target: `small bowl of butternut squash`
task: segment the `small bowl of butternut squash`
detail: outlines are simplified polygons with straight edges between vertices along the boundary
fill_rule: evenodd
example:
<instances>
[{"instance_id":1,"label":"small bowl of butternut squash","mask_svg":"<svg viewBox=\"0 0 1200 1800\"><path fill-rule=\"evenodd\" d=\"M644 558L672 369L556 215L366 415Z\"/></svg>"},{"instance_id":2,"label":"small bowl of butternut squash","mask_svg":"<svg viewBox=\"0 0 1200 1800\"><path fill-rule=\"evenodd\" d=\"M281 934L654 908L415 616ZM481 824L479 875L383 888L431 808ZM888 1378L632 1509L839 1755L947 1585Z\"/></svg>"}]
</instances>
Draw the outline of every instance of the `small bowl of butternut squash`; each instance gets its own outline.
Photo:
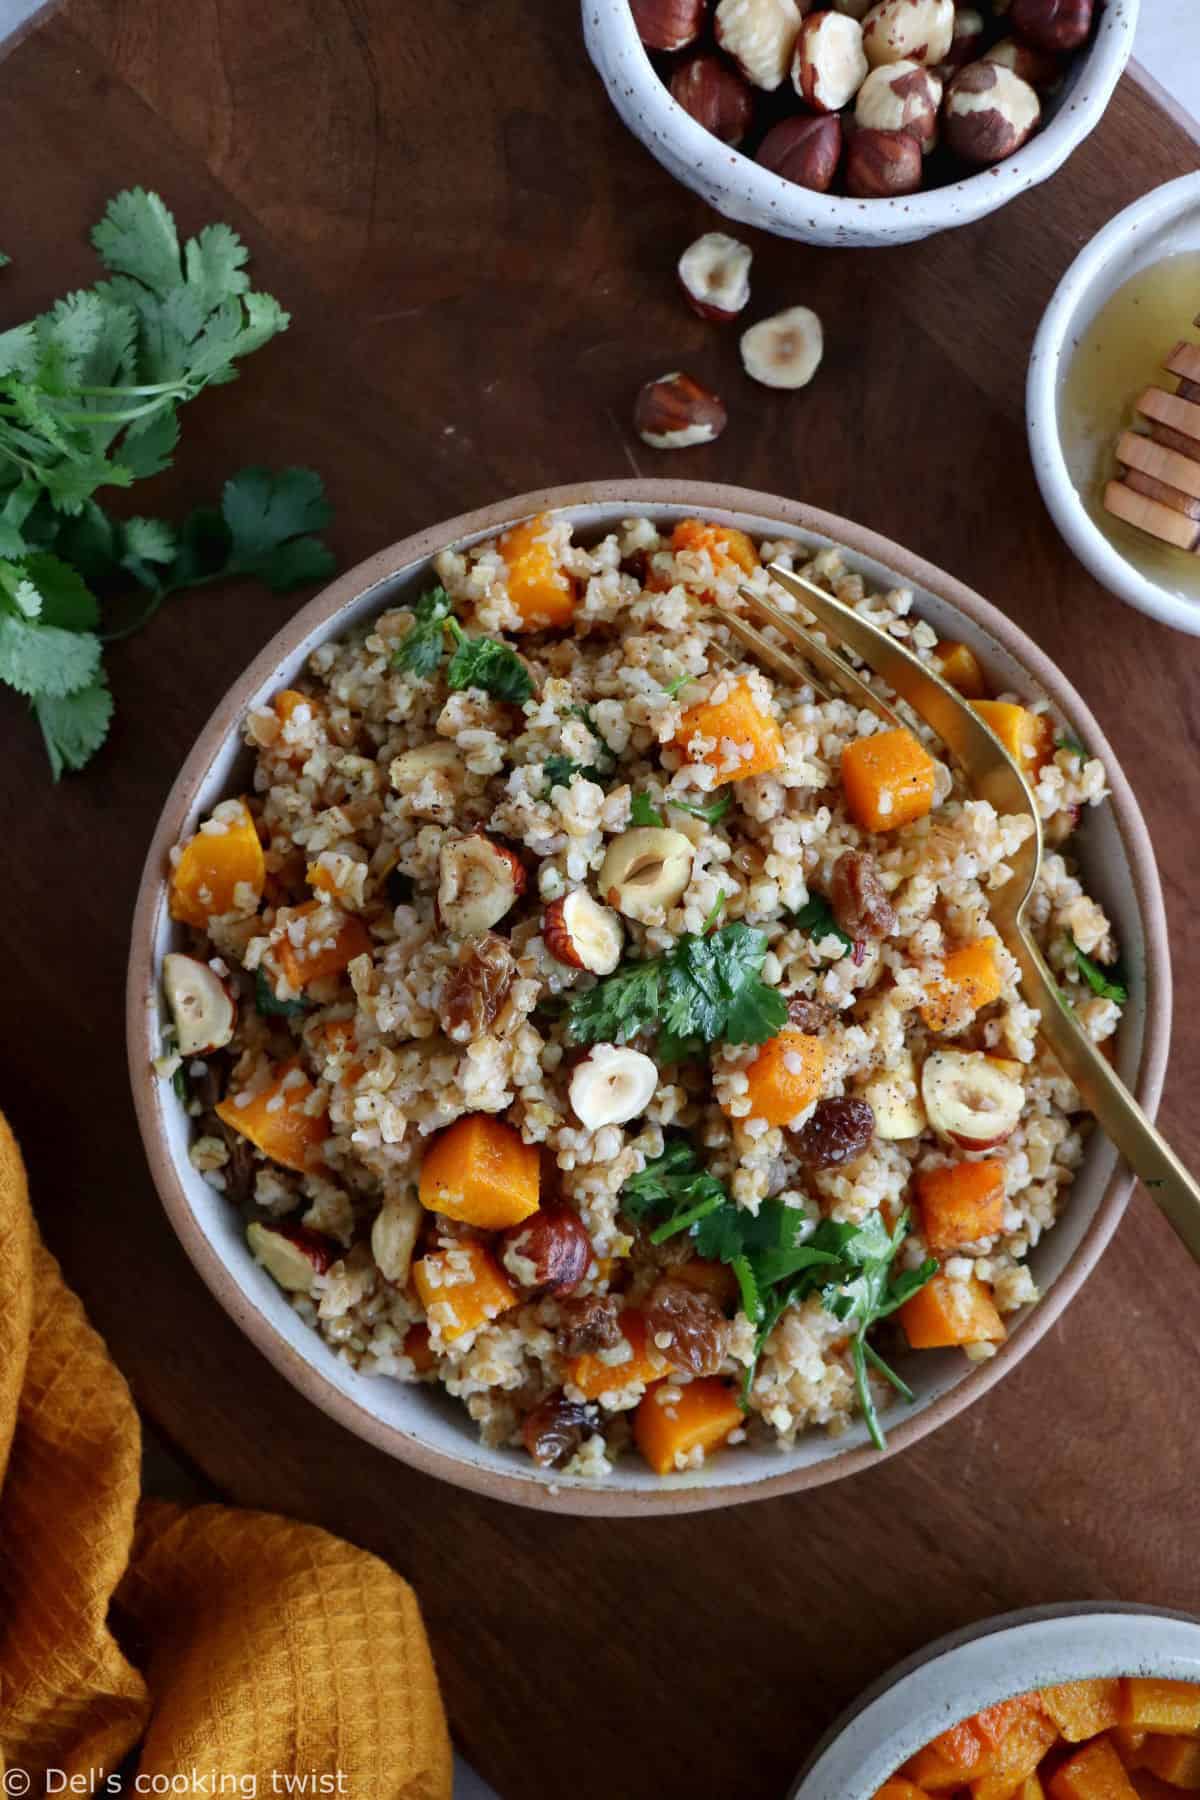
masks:
<instances>
[{"instance_id":1,"label":"small bowl of butternut squash","mask_svg":"<svg viewBox=\"0 0 1200 1800\"><path fill-rule=\"evenodd\" d=\"M1095 1132L1080 1143L1053 1227L1022 1241L1007 1294L968 1259L1007 1230L998 1109L1024 1094L1001 1045L1001 946L986 931L934 958L911 1006L923 1068L865 1064L849 1080L821 1035L841 1007L888 995L882 944L896 912L857 852L836 904L863 921L855 938L832 922L829 868L811 861L783 933L755 932L788 870L728 823L756 807L817 710L804 689L776 707L762 671L663 667L658 621L692 617L678 570L717 570L722 556L754 580L764 543L805 563L833 551L860 596L903 592L941 664L1032 768L1086 754L1103 762L1108 795L1067 818L1083 888L1108 918L1126 964L1114 1058L1151 1114L1162 1091L1171 1011L1165 920L1152 849L1131 789L1083 700L1013 622L961 584L859 525L768 494L650 480L557 489L481 509L393 545L330 585L261 651L216 709L170 794L147 858L134 924L126 1022L135 1107L155 1182L183 1245L220 1302L286 1377L346 1428L429 1473L498 1498L570 1512L648 1515L730 1504L828 1483L909 1445L986 1393L1057 1320L1109 1241L1132 1189L1110 1145ZM661 731L647 731L622 788L620 727L563 691L571 606L589 580L563 574L603 541L609 558L586 563L614 609L598 629L610 657L650 657ZM927 832L953 778L905 731L857 736L840 755L852 833L886 860L910 823ZM471 1060L496 1054L492 1023L524 981L535 1071L463 1100ZM795 1322L822 1346L833 1411L808 1394L802 1430L779 1425L780 1342ZM587 832L570 796L609 820L575 870L522 835L520 804ZM413 679L355 727L311 687L403 667ZM892 1168L923 1133L930 1152L893 1208L854 1206L860 1155ZM483 818L446 809L444 788L465 745L497 792ZM502 562L509 575L479 637L464 631L439 580L479 593ZM755 1183L755 1144L780 1142L814 1174L804 1193ZM868 1342L848 1244L883 1271L886 1340ZM408 870L354 840L358 820L413 818ZM963 1106L968 1064L993 1128L982 1140L933 1116ZM284 853L263 810L296 805L308 782L318 797ZM648 888L666 882L679 898L670 937ZM794 815L821 810L819 755L796 778L814 794ZM608 1164L623 1171L614 1204L586 1173ZM717 1180L701 1153L709 1142L736 1146ZM531 764L528 741L549 717L555 737ZM231 1046L220 1083L205 1058ZM443 1073L413 1084L423 1056ZM520 636L530 605L541 636Z\"/></svg>"},{"instance_id":2,"label":"small bowl of butternut squash","mask_svg":"<svg viewBox=\"0 0 1200 1800\"><path fill-rule=\"evenodd\" d=\"M1062 1800L1165 1800L1200 1788L1200 1619L1124 1605L1044 1606L996 1618L943 1638L884 1676L832 1727L791 1790L790 1800Z\"/></svg>"}]
</instances>

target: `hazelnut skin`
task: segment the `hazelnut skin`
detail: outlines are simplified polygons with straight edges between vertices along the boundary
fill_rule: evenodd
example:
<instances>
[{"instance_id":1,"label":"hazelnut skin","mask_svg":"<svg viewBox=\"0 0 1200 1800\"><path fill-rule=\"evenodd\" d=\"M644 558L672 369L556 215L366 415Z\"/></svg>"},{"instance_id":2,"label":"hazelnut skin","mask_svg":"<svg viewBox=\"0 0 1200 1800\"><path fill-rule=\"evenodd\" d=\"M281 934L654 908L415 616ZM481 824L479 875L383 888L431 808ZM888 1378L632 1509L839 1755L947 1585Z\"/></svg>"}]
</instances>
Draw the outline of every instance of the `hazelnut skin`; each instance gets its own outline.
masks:
<instances>
[{"instance_id":1,"label":"hazelnut skin","mask_svg":"<svg viewBox=\"0 0 1200 1800\"><path fill-rule=\"evenodd\" d=\"M763 167L800 186L822 193L829 191L835 178L842 153L844 137L842 122L838 114L784 119L767 133L758 149L757 160Z\"/></svg>"}]
</instances>

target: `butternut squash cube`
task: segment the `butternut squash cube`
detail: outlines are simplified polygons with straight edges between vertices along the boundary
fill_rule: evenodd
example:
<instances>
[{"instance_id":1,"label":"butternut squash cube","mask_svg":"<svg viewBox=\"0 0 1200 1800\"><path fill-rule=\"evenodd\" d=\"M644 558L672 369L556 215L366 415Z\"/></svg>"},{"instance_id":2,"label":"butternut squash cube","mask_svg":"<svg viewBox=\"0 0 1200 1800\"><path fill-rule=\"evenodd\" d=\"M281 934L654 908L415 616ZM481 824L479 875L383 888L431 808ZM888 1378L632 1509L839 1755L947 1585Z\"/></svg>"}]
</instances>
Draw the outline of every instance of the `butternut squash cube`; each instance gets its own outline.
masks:
<instances>
[{"instance_id":1,"label":"butternut squash cube","mask_svg":"<svg viewBox=\"0 0 1200 1800\"><path fill-rule=\"evenodd\" d=\"M1035 712L1016 703L987 700L972 700L973 708L992 730L1024 773L1034 780L1040 768L1053 757L1055 731L1053 723L1047 715Z\"/></svg>"},{"instance_id":2,"label":"butternut squash cube","mask_svg":"<svg viewBox=\"0 0 1200 1800\"><path fill-rule=\"evenodd\" d=\"M603 1394L623 1390L636 1383L647 1385L660 1379L668 1370L665 1360L649 1340L643 1315L632 1309L626 1309L620 1316L620 1328L630 1354L618 1363L605 1359L604 1353L584 1353L568 1360L564 1372L564 1384L580 1391L587 1401L599 1400Z\"/></svg>"},{"instance_id":3,"label":"butternut squash cube","mask_svg":"<svg viewBox=\"0 0 1200 1800\"><path fill-rule=\"evenodd\" d=\"M517 1304L519 1296L498 1263L482 1245L465 1239L445 1250L431 1253L413 1264L413 1280L433 1336L448 1344L488 1323Z\"/></svg>"},{"instance_id":4,"label":"butternut squash cube","mask_svg":"<svg viewBox=\"0 0 1200 1800\"><path fill-rule=\"evenodd\" d=\"M235 910L253 913L262 895L265 879L265 858L255 823L244 800L222 802L184 847L170 877L169 911L174 919L203 930L211 919Z\"/></svg>"},{"instance_id":5,"label":"butternut squash cube","mask_svg":"<svg viewBox=\"0 0 1200 1800\"><path fill-rule=\"evenodd\" d=\"M928 1791L917 1786L911 1781L903 1777L894 1777L876 1791L873 1800L928 1800Z\"/></svg>"},{"instance_id":6,"label":"butternut squash cube","mask_svg":"<svg viewBox=\"0 0 1200 1800\"><path fill-rule=\"evenodd\" d=\"M1003 981L995 953L995 938L984 938L962 946L950 952L944 959L942 977L931 989L920 1009L922 1017L930 1030L940 1031L974 1013L997 999L1002 991Z\"/></svg>"},{"instance_id":7,"label":"butternut squash cube","mask_svg":"<svg viewBox=\"0 0 1200 1800\"><path fill-rule=\"evenodd\" d=\"M936 764L909 730L898 729L879 732L856 740L844 748L841 759L841 777L850 816L862 828L876 833L896 829L925 816L932 808L935 790Z\"/></svg>"},{"instance_id":8,"label":"butternut squash cube","mask_svg":"<svg viewBox=\"0 0 1200 1800\"><path fill-rule=\"evenodd\" d=\"M357 916L345 913L325 900L313 900L295 909L282 938L273 945L272 955L290 987L296 992L302 992L313 983L340 974L357 956L371 952L371 939L367 928Z\"/></svg>"},{"instance_id":9,"label":"butternut squash cube","mask_svg":"<svg viewBox=\"0 0 1200 1800\"><path fill-rule=\"evenodd\" d=\"M1189 1791L1200 1791L1200 1741L1188 1737L1150 1735L1141 1752L1142 1765L1174 1788Z\"/></svg>"},{"instance_id":10,"label":"butternut squash cube","mask_svg":"<svg viewBox=\"0 0 1200 1800\"><path fill-rule=\"evenodd\" d=\"M911 1346L916 1349L950 1347L979 1342L1002 1342L1008 1333L995 1307L990 1289L974 1275L965 1281L953 1281L939 1274L933 1278L898 1310L897 1317L905 1331Z\"/></svg>"},{"instance_id":11,"label":"butternut squash cube","mask_svg":"<svg viewBox=\"0 0 1200 1800\"><path fill-rule=\"evenodd\" d=\"M785 1028L763 1044L746 1071L749 1087L750 1117L765 1119L771 1126L786 1126L820 1096L826 1049L820 1037Z\"/></svg>"},{"instance_id":12,"label":"butternut squash cube","mask_svg":"<svg viewBox=\"0 0 1200 1800\"><path fill-rule=\"evenodd\" d=\"M648 1390L637 1407L634 1419L634 1438L646 1462L659 1476L671 1473L677 1468L676 1457L686 1457L699 1448L707 1454L724 1444L732 1432L743 1426L744 1418L733 1383L717 1377L700 1378L678 1387L668 1381L658 1382Z\"/></svg>"},{"instance_id":13,"label":"butternut squash cube","mask_svg":"<svg viewBox=\"0 0 1200 1800\"><path fill-rule=\"evenodd\" d=\"M773 717L759 707L748 682L736 682L720 701L704 701L686 711L673 742L691 762L704 762L717 770L717 786L774 770L783 758L783 744L780 729ZM693 739L712 740L705 749L693 749Z\"/></svg>"},{"instance_id":14,"label":"butternut squash cube","mask_svg":"<svg viewBox=\"0 0 1200 1800\"><path fill-rule=\"evenodd\" d=\"M551 522L548 515L543 514L518 524L502 535L498 547L508 569L507 587L510 600L520 616L519 632L565 627L571 623L576 605L576 589L574 581L559 565L546 535Z\"/></svg>"},{"instance_id":15,"label":"butternut squash cube","mask_svg":"<svg viewBox=\"0 0 1200 1800\"><path fill-rule=\"evenodd\" d=\"M969 1758L965 1766L940 1754L932 1745L927 1745L904 1765L903 1774L924 1792L931 1795L961 1792L970 1772L982 1757L983 1747L972 1733L969 1747L964 1744L960 1753Z\"/></svg>"},{"instance_id":16,"label":"butternut squash cube","mask_svg":"<svg viewBox=\"0 0 1200 1800\"><path fill-rule=\"evenodd\" d=\"M319 1148L331 1130L325 1111L311 1112L307 1110L315 1089L296 1060L278 1065L270 1084L255 1093L230 1094L214 1109L223 1122L249 1140L269 1158L289 1169L305 1172L320 1164Z\"/></svg>"},{"instance_id":17,"label":"butternut squash cube","mask_svg":"<svg viewBox=\"0 0 1200 1800\"><path fill-rule=\"evenodd\" d=\"M1112 1743L1103 1735L1085 1744L1051 1776L1048 1786L1049 1800L1137 1800L1137 1794Z\"/></svg>"},{"instance_id":18,"label":"butternut squash cube","mask_svg":"<svg viewBox=\"0 0 1200 1800\"><path fill-rule=\"evenodd\" d=\"M1122 1682L1118 1679L1087 1679L1048 1687L1042 1690L1042 1702L1047 1712L1055 1721L1066 1742L1080 1743L1110 1729L1120 1723Z\"/></svg>"},{"instance_id":19,"label":"butternut squash cube","mask_svg":"<svg viewBox=\"0 0 1200 1800\"><path fill-rule=\"evenodd\" d=\"M998 1745L987 1754L981 1769L970 1784L971 1800L1013 1800L1023 1784L1034 1774L1046 1753L1058 1739L1057 1727L1042 1711L1029 1711L1017 1720Z\"/></svg>"},{"instance_id":20,"label":"butternut squash cube","mask_svg":"<svg viewBox=\"0 0 1200 1800\"><path fill-rule=\"evenodd\" d=\"M931 1252L939 1254L999 1233L1003 1223L1005 1182L1003 1162L992 1160L974 1163L963 1162L921 1172L916 1177L917 1198L924 1236Z\"/></svg>"},{"instance_id":21,"label":"butternut squash cube","mask_svg":"<svg viewBox=\"0 0 1200 1800\"><path fill-rule=\"evenodd\" d=\"M739 529L696 519L684 519L676 525L672 534L671 549L675 552L707 551L719 573L733 575L735 569L749 575L760 567L760 559L752 540Z\"/></svg>"},{"instance_id":22,"label":"butternut squash cube","mask_svg":"<svg viewBox=\"0 0 1200 1800\"><path fill-rule=\"evenodd\" d=\"M539 1209L540 1161L537 1146L525 1144L517 1130L490 1114L467 1114L437 1135L426 1152L419 1175L419 1198L424 1208L483 1230L501 1230L519 1223Z\"/></svg>"},{"instance_id":23,"label":"butternut squash cube","mask_svg":"<svg viewBox=\"0 0 1200 1800\"><path fill-rule=\"evenodd\" d=\"M1137 1731L1171 1734L1200 1732L1200 1683L1144 1678L1128 1678L1123 1685L1121 1707L1122 1724Z\"/></svg>"},{"instance_id":24,"label":"butternut squash cube","mask_svg":"<svg viewBox=\"0 0 1200 1800\"><path fill-rule=\"evenodd\" d=\"M933 653L936 667L942 678L968 699L983 699L987 691L982 667L974 651L964 643L955 641L944 641L937 644Z\"/></svg>"}]
</instances>

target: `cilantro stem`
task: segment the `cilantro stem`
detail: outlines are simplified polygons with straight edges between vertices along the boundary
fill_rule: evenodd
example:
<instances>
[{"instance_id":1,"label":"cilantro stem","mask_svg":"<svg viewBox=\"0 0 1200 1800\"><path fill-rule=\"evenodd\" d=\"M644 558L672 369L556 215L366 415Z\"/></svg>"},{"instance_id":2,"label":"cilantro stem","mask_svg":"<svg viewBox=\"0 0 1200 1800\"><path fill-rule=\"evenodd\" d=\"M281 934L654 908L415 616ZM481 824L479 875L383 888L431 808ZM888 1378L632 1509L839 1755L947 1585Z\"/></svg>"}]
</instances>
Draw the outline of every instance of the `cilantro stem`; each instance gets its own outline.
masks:
<instances>
[{"instance_id":1,"label":"cilantro stem","mask_svg":"<svg viewBox=\"0 0 1200 1800\"><path fill-rule=\"evenodd\" d=\"M747 1256L743 1254L733 1258L730 1265L738 1282L742 1310L755 1325L761 1321L764 1311L763 1304L752 1266Z\"/></svg>"},{"instance_id":2,"label":"cilantro stem","mask_svg":"<svg viewBox=\"0 0 1200 1800\"><path fill-rule=\"evenodd\" d=\"M726 1203L726 1197L722 1191L707 1198L688 1210L670 1219L650 1234L650 1243L657 1245L690 1228L693 1224L714 1212Z\"/></svg>"},{"instance_id":3,"label":"cilantro stem","mask_svg":"<svg viewBox=\"0 0 1200 1800\"><path fill-rule=\"evenodd\" d=\"M898 1373L885 1361L868 1341L864 1341L864 1355L881 1376L889 1382L898 1393L909 1403L913 1403L915 1397L913 1391Z\"/></svg>"},{"instance_id":4,"label":"cilantro stem","mask_svg":"<svg viewBox=\"0 0 1200 1800\"><path fill-rule=\"evenodd\" d=\"M886 1449L886 1441L879 1422L867 1372L866 1348L861 1331L854 1337L852 1355L855 1371L856 1385L861 1409L873 1446L881 1451Z\"/></svg>"}]
</instances>

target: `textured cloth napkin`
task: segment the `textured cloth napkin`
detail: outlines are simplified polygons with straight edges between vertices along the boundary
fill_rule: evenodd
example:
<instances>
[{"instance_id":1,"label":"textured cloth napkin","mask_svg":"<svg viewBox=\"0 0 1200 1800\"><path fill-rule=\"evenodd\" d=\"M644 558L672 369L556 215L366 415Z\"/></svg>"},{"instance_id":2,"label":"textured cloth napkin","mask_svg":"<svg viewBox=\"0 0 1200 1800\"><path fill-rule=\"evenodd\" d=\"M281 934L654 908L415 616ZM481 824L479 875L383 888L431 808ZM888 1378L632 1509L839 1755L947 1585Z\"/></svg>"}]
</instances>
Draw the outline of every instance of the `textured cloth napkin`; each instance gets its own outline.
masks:
<instances>
[{"instance_id":1,"label":"textured cloth napkin","mask_svg":"<svg viewBox=\"0 0 1200 1800\"><path fill-rule=\"evenodd\" d=\"M312 1527L265 1514L139 1501L140 1432L129 1390L35 1231L19 1149L0 1117L0 1794L122 1792L113 1773L140 1743L136 1772L127 1770L125 1792L210 1795L344 1794L355 1800L449 1800L451 1753L430 1652L413 1591L381 1561Z\"/></svg>"}]
</instances>

